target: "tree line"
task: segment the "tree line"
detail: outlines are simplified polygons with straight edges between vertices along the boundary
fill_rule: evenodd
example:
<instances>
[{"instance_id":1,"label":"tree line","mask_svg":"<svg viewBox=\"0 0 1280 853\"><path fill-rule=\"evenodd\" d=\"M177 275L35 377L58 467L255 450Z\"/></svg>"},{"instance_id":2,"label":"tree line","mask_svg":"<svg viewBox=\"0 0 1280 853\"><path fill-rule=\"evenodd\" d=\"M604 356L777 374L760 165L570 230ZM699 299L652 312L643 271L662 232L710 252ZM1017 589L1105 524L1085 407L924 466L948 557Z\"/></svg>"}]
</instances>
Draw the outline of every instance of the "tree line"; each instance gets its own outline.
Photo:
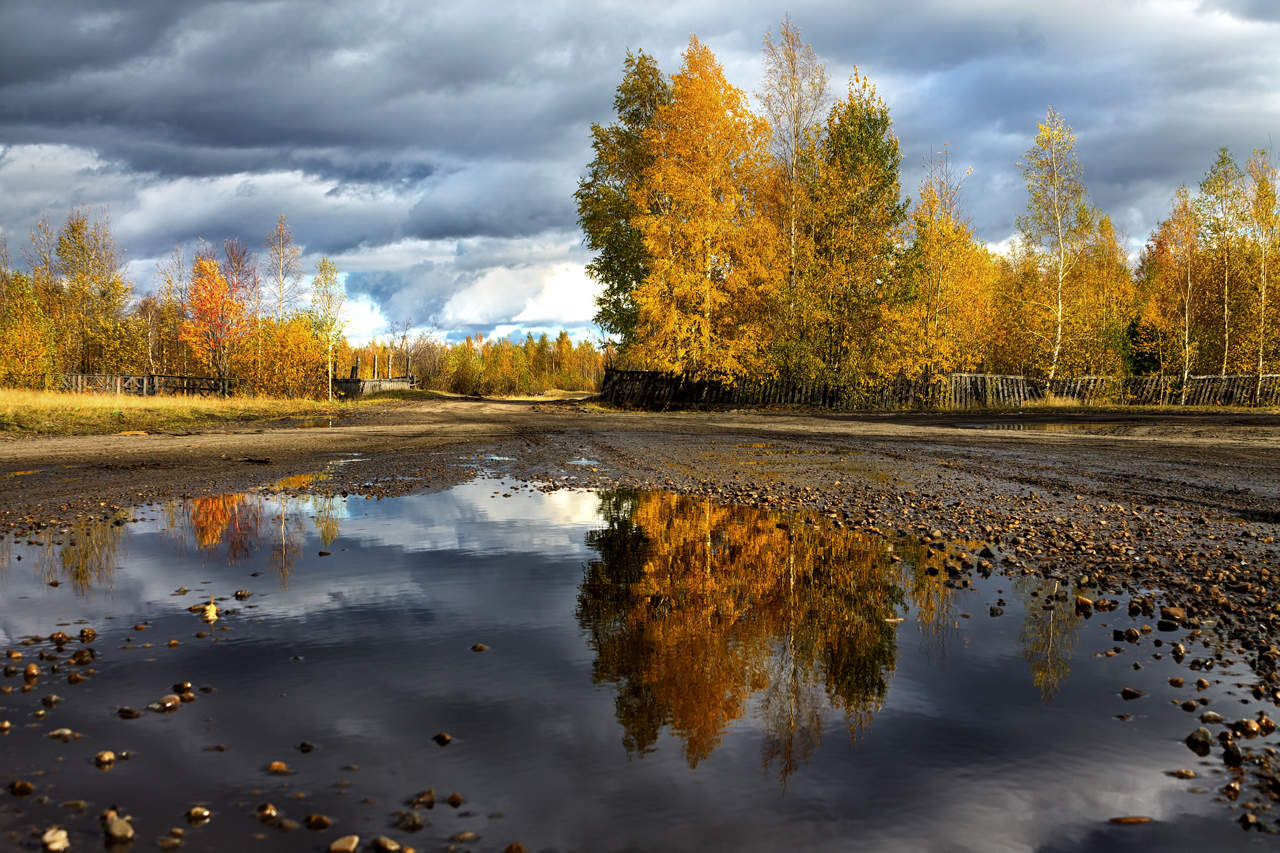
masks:
<instances>
[{"instance_id":1,"label":"tree line","mask_svg":"<svg viewBox=\"0 0 1280 853\"><path fill-rule=\"evenodd\" d=\"M226 239L219 248L202 241L189 258L181 246L157 264L155 292L136 295L126 275L107 220L77 208L56 231L42 218L29 237L26 272L15 268L0 233L0 387L57 388L64 374L82 373L205 376L237 380L237 393L289 397L324 397L331 394L332 378L349 376L354 368L361 377L413 376L421 387L472 393L535 393L554 387L576 390L599 387L604 355L587 341L575 346L565 331L557 339L527 337L522 343L474 336L451 346L425 332L410 338L410 323L398 323L386 338L355 347L345 338L345 292L335 263L322 256L305 283L300 252L284 214L256 253L238 239Z\"/></svg>"},{"instance_id":2,"label":"tree line","mask_svg":"<svg viewBox=\"0 0 1280 853\"><path fill-rule=\"evenodd\" d=\"M1109 217L1090 202L1071 127L1050 107L1019 167L1028 198L1009 253L996 253L978 239L961 203L964 178L945 147L927 160L915 202L902 195L900 149L887 104L856 68L845 91L831 98L827 73L789 18L764 40L765 79L757 115L708 48L692 36L679 70L668 78L645 52L628 52L614 100L615 121L592 126L593 157L574 195L586 245L595 253L587 271L601 284L596 322L609 334L621 364L711 378L777 376L852 385L886 375L974 371L1053 377L1144 374L1261 374L1280 371L1276 300L1269 290L1280 226L1275 159L1266 149L1253 151L1243 169L1224 147L1195 191L1184 187L1133 266Z\"/></svg>"}]
</instances>

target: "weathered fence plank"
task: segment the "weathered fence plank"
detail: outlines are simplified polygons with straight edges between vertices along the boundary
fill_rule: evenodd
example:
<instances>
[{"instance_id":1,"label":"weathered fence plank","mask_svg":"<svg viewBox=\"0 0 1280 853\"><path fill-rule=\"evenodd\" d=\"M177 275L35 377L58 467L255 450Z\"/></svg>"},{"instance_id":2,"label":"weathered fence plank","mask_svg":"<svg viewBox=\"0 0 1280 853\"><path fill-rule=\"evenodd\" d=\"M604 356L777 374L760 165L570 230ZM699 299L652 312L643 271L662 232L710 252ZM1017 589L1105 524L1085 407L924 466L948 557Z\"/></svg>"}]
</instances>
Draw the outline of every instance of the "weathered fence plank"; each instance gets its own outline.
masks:
<instances>
[{"instance_id":1,"label":"weathered fence plank","mask_svg":"<svg viewBox=\"0 0 1280 853\"><path fill-rule=\"evenodd\" d=\"M238 386L238 379L228 378L148 374L142 375L112 374L64 374L61 379L60 390L84 393L102 393L144 396L167 394L210 396L228 396L234 393Z\"/></svg>"},{"instance_id":2,"label":"weathered fence plank","mask_svg":"<svg viewBox=\"0 0 1280 853\"><path fill-rule=\"evenodd\" d=\"M654 409L672 407L718 405L745 406L804 405L839 410L872 409L952 409L1017 407L1047 400L1050 396L1091 404L1107 402L1122 405L1169 405L1181 402L1195 406L1217 405L1280 406L1280 373L1257 376L1188 376L1185 389L1178 376L1105 377L1095 376L1046 379L1023 376L960 373L937 375L882 377L851 386L809 381L793 382L777 378L730 380L695 379L686 375L609 368L605 372L600 396L615 405Z\"/></svg>"}]
</instances>

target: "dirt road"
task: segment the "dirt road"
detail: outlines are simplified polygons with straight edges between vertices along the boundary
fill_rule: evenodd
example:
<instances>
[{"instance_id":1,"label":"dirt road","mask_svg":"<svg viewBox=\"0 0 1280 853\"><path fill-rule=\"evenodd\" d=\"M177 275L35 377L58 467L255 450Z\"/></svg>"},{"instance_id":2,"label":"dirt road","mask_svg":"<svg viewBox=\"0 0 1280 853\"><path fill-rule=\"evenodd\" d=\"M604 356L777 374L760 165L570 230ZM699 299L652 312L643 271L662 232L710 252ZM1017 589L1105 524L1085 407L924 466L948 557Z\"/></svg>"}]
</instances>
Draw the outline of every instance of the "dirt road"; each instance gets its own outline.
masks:
<instances>
[{"instance_id":1,"label":"dirt road","mask_svg":"<svg viewBox=\"0 0 1280 853\"><path fill-rule=\"evenodd\" d=\"M582 405L445 400L393 404L331 426L257 425L241 430L190 434L14 438L0 441L0 509L10 522L34 514L45 521L95 509L103 502L122 506L156 498L256 488L339 461L331 489L402 490L453 482L482 467L518 476L573 477L582 482L666 485L683 490L712 490L740 500L767 493L826 508L896 499L910 491L918 503L963 497L1041 495L1146 505L1208 517L1270 524L1280 520L1280 415L1175 416L1143 414L866 415L858 416L780 412L611 413ZM921 506L920 523L948 525L946 517L928 519ZM598 465L566 465L573 459L594 460Z\"/></svg>"}]
</instances>

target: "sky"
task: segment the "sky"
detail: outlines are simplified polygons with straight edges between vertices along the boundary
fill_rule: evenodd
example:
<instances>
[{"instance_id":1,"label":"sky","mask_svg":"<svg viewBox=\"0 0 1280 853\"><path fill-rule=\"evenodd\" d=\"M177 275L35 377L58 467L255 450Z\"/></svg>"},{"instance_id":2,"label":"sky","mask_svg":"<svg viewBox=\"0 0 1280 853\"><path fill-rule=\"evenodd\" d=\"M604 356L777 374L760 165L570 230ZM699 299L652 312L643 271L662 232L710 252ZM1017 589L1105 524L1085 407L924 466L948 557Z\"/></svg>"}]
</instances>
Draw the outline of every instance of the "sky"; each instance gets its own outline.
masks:
<instances>
[{"instance_id":1,"label":"sky","mask_svg":"<svg viewBox=\"0 0 1280 853\"><path fill-rule=\"evenodd\" d=\"M576 338L593 337L594 294L572 194L590 159L590 125L612 121L612 101L627 49L646 51L673 74L693 33L718 55L729 81L753 96L762 83L761 41L787 14L820 56L839 95L856 65L886 99L903 149L903 194L913 197L927 157L947 145L955 167L972 169L961 199L980 237L996 248L1006 246L1027 201L1018 166L1050 104L1072 125L1091 201L1114 221L1134 253L1165 214L1177 185L1196 186L1224 145L1241 161L1280 135L1280 4L1265 0L1081 0L1067 4L988 0L916 2L857 0L844 3L533 3L282 0L275 2L11 0L0 5L0 225L18 262L32 226L44 214L56 226L74 206L108 217L137 293L153 288L156 262L179 245L236 238L258 248L283 212L310 268L324 255L336 262L348 292L348 336L359 343L402 323L456 340L475 332L498 335L569 329Z\"/></svg>"}]
</instances>

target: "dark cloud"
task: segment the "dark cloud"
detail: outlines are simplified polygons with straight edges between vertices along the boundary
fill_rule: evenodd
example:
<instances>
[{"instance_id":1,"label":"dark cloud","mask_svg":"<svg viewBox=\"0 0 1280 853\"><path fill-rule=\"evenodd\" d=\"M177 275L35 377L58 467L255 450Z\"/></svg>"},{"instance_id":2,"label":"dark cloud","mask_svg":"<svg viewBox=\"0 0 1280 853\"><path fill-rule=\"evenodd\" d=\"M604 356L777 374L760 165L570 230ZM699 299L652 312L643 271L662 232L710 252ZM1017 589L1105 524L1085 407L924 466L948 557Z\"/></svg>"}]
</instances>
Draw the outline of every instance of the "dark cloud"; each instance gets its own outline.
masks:
<instances>
[{"instance_id":1,"label":"dark cloud","mask_svg":"<svg viewBox=\"0 0 1280 853\"><path fill-rule=\"evenodd\" d=\"M669 3L650 6L387 1L379 4L138 0L110 5L50 0L0 5L0 137L10 149L0 160L0 228L22 235L43 210L56 218L73 203L108 207L131 258L153 258L175 243L236 236L255 246L284 211L309 255L342 255L353 272L347 286L375 301L387 315L427 317L491 270L580 260L571 192L589 157L588 126L611 118L611 101L626 49L645 49L672 73L692 32L716 50L732 82L751 93L760 88L760 38L779 24L779 6L751 1L731 7ZM1269 143L1280 112L1272 95L1280 81L1274 54L1280 8L1266 0L1128 3L1091 0L1054 8L1004 0L980 4L919 0L908 10L882 0L836 7L814 0L791 7L791 17L823 57L838 95L855 66L874 81L890 105L904 153L904 193L914 195L924 159L947 144L957 166L972 166L965 199L980 235L993 243L1007 237L1026 199L1016 164L1050 103L1073 125L1092 198L1139 244L1162 215L1178 183L1196 184L1222 144L1240 156Z\"/></svg>"}]
</instances>

